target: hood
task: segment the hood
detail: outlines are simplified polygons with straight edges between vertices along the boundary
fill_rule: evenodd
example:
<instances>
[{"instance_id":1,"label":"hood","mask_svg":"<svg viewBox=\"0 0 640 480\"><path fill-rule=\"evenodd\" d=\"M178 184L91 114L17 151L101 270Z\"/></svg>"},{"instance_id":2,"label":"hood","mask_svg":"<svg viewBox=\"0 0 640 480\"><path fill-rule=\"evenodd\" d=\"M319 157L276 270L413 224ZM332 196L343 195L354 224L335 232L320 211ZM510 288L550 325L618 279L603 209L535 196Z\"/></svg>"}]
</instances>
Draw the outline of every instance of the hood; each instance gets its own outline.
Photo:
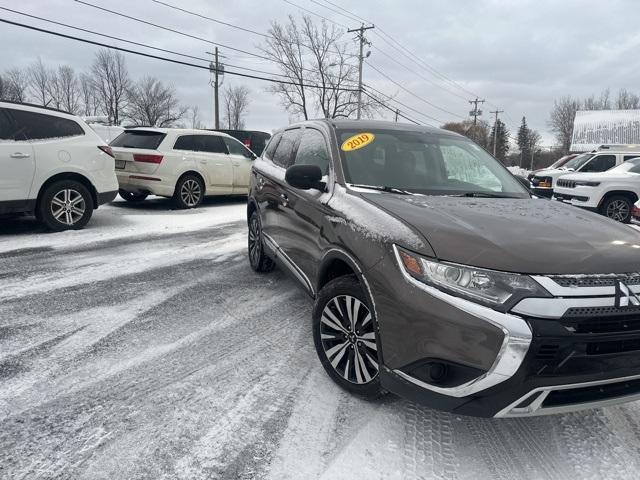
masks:
<instances>
[{"instance_id":1,"label":"hood","mask_svg":"<svg viewBox=\"0 0 640 480\"><path fill-rule=\"evenodd\" d=\"M540 199L499 199L368 194L362 196L383 208L419 231L430 244L438 259L474 266L504 271L535 274L576 274L640 272L640 232L626 225L618 223L599 215L557 202Z\"/></svg>"},{"instance_id":2,"label":"hood","mask_svg":"<svg viewBox=\"0 0 640 480\"><path fill-rule=\"evenodd\" d=\"M633 177L633 175L623 171L614 171L611 170L603 172L573 172L569 174L563 175L560 177L564 180L585 180L602 181L623 180L627 180Z\"/></svg>"},{"instance_id":3,"label":"hood","mask_svg":"<svg viewBox=\"0 0 640 480\"><path fill-rule=\"evenodd\" d=\"M535 174L536 177L550 177L555 179L559 177L559 176L563 176L570 173L573 173L573 170L569 170L562 168L557 169L546 169L538 171Z\"/></svg>"}]
</instances>

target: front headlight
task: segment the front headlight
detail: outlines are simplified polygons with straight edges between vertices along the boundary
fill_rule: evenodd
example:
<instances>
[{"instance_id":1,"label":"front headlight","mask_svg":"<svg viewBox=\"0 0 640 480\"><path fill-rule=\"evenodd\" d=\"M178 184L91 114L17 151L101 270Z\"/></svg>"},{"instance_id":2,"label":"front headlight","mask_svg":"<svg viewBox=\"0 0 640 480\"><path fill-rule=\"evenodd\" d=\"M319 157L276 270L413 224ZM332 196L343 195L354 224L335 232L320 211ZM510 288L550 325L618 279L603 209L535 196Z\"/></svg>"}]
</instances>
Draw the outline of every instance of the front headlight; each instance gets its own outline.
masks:
<instances>
[{"instance_id":1,"label":"front headlight","mask_svg":"<svg viewBox=\"0 0 640 480\"><path fill-rule=\"evenodd\" d=\"M530 297L545 297L550 295L540 285L527 275L515 274L435 261L396 246L397 254L401 269L416 280L478 303L486 304L492 307L507 304L515 295L519 298Z\"/></svg>"},{"instance_id":2,"label":"front headlight","mask_svg":"<svg viewBox=\"0 0 640 480\"><path fill-rule=\"evenodd\" d=\"M600 185L600 182L592 181L575 181L575 185L578 186L583 186L596 187Z\"/></svg>"}]
</instances>

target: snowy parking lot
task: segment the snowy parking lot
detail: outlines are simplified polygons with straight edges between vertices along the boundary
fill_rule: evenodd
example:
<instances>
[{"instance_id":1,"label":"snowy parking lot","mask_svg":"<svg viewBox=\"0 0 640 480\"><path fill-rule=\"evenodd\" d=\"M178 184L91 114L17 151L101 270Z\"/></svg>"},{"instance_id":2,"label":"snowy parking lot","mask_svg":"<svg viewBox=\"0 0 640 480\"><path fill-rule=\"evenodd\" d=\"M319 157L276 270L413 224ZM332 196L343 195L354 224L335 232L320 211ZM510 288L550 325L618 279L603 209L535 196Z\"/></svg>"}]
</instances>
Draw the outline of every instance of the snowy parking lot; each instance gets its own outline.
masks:
<instances>
[{"instance_id":1,"label":"snowy parking lot","mask_svg":"<svg viewBox=\"0 0 640 480\"><path fill-rule=\"evenodd\" d=\"M263 478L284 479L394 479L637 478L640 467L640 403L560 416L505 420L475 419L443 413L390 396L371 404L341 391L326 375L315 355L310 327L311 300L280 269L264 276L253 273L246 259L245 199L210 199L197 211L173 211L168 200L155 198L135 207L121 201L99 208L87 230L48 235L29 217L2 222L0 233L0 478L145 479Z\"/></svg>"}]
</instances>

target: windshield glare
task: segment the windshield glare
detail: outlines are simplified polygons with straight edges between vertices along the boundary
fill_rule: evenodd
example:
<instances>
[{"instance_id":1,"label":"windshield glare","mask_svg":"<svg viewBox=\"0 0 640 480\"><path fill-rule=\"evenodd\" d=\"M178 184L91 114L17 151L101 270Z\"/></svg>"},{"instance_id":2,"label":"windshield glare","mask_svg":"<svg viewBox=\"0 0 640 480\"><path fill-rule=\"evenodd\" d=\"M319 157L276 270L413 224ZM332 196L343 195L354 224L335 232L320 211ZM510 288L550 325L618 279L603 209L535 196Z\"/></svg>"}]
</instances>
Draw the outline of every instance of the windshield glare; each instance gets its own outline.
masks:
<instances>
[{"instance_id":1,"label":"windshield glare","mask_svg":"<svg viewBox=\"0 0 640 480\"><path fill-rule=\"evenodd\" d=\"M588 153L583 154L579 155L572 159L564 165L561 168L578 170L581 167L590 159L595 155Z\"/></svg>"},{"instance_id":2,"label":"windshield glare","mask_svg":"<svg viewBox=\"0 0 640 480\"><path fill-rule=\"evenodd\" d=\"M351 184L383 186L411 192L432 195L462 195L470 193L491 193L500 196L519 198L529 198L530 194L510 172L479 146L468 140L454 135L395 130L369 130L365 131L345 130L337 130L341 158L346 181ZM345 151L345 142L355 135L364 133L373 134L373 140L360 148Z\"/></svg>"}]
</instances>

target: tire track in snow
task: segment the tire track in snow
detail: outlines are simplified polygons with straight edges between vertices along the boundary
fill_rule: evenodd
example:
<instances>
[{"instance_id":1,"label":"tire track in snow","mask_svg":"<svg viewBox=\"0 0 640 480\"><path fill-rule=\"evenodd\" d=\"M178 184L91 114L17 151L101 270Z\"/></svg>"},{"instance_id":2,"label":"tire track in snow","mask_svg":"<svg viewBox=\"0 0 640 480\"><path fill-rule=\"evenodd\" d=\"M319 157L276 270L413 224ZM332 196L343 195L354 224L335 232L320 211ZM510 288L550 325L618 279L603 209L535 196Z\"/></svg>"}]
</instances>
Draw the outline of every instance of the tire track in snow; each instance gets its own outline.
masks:
<instances>
[{"instance_id":1,"label":"tire track in snow","mask_svg":"<svg viewBox=\"0 0 640 480\"><path fill-rule=\"evenodd\" d=\"M613 478L620 479L637 479L640 466L636 457L630 455L626 445L622 441L617 431L612 431L602 409L574 413L560 416L559 421L562 428L562 436L566 444L568 457L572 462L575 473L579 478L588 479ZM608 415L616 415L616 410L607 412Z\"/></svg>"}]
</instances>

